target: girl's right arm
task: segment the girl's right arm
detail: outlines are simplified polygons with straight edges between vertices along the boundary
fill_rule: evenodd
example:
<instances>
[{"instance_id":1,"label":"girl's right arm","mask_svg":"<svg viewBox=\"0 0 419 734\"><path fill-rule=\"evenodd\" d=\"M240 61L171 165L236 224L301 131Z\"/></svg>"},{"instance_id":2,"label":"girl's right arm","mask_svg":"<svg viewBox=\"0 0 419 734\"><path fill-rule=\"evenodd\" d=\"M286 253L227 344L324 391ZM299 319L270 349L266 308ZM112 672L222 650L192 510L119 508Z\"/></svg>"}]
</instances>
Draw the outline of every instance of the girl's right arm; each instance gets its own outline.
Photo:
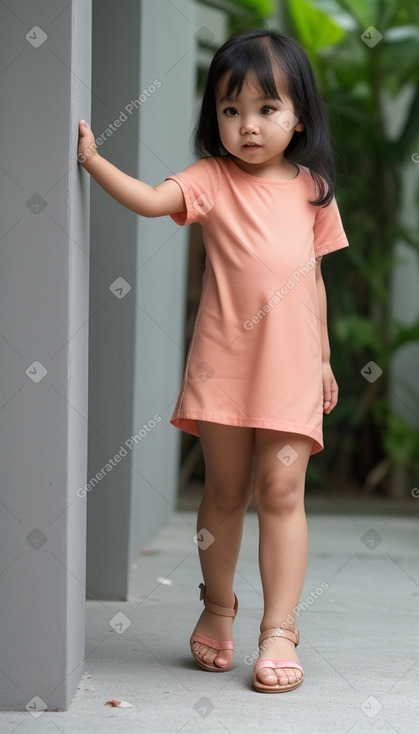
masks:
<instances>
[{"instance_id":1,"label":"girl's right arm","mask_svg":"<svg viewBox=\"0 0 419 734\"><path fill-rule=\"evenodd\" d=\"M78 160L88 172L105 191L120 203L137 214L147 217L156 217L185 211L185 204L183 194L178 184L172 180L167 180L154 187L147 184L124 173L97 153L94 136L86 122L81 120L79 126Z\"/></svg>"}]
</instances>

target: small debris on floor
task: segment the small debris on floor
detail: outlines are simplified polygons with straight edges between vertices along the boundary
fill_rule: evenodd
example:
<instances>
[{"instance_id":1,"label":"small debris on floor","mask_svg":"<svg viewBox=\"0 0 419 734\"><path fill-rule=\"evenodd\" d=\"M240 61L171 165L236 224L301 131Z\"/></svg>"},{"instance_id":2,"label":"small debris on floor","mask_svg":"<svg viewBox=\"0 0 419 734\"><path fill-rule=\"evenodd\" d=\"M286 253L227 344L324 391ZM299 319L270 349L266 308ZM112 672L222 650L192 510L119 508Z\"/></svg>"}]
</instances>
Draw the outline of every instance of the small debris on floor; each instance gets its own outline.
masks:
<instances>
[{"instance_id":1,"label":"small debris on floor","mask_svg":"<svg viewBox=\"0 0 419 734\"><path fill-rule=\"evenodd\" d=\"M128 702L117 699L113 699L111 700L106 702L105 705L109 705L112 707L119 707L124 708L133 707L133 705Z\"/></svg>"},{"instance_id":2,"label":"small debris on floor","mask_svg":"<svg viewBox=\"0 0 419 734\"><path fill-rule=\"evenodd\" d=\"M170 579L162 577L157 577L156 581L157 580L159 584L166 585L172 585L173 583Z\"/></svg>"}]
</instances>

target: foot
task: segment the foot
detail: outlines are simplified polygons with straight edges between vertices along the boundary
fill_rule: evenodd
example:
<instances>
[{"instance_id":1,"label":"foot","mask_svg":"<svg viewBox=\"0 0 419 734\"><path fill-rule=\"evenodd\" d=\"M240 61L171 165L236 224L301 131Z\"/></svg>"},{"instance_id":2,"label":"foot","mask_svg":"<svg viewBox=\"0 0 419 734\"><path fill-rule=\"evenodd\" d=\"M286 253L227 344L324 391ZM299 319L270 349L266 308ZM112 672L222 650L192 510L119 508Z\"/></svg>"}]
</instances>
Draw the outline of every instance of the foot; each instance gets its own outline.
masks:
<instances>
[{"instance_id":1,"label":"foot","mask_svg":"<svg viewBox=\"0 0 419 734\"><path fill-rule=\"evenodd\" d=\"M208 610L204 609L193 631L218 640L232 640L232 632L233 618L217 615L212 613ZM221 651L197 642L193 642L192 647L194 652L204 663L222 668L231 666L234 654L234 650L227 650Z\"/></svg>"},{"instance_id":2,"label":"foot","mask_svg":"<svg viewBox=\"0 0 419 734\"><path fill-rule=\"evenodd\" d=\"M303 674L298 668L265 668L261 667L258 671L256 675L257 680L261 683L274 686L278 685L285 686L295 683L302 678ZM286 638L279 637L267 640L268 646L259 654L259 659L274 660L285 660L299 662L294 643Z\"/></svg>"}]
</instances>

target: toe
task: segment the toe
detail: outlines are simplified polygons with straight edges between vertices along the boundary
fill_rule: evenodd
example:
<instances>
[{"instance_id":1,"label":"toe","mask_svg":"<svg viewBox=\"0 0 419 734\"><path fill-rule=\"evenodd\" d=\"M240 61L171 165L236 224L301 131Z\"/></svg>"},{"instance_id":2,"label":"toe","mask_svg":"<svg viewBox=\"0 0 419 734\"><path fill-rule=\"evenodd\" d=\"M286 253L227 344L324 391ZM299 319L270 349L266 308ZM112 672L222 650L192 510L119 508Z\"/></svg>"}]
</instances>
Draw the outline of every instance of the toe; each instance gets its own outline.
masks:
<instances>
[{"instance_id":1,"label":"toe","mask_svg":"<svg viewBox=\"0 0 419 734\"><path fill-rule=\"evenodd\" d=\"M200 643L196 642L193 642L192 645L192 649L195 654L200 658L202 657L203 651L204 646Z\"/></svg>"},{"instance_id":2,"label":"toe","mask_svg":"<svg viewBox=\"0 0 419 734\"><path fill-rule=\"evenodd\" d=\"M278 683L282 686L288 685L288 683L292 683L292 680L289 680L288 672L281 668L275 669L275 671L277 677Z\"/></svg>"},{"instance_id":3,"label":"toe","mask_svg":"<svg viewBox=\"0 0 419 734\"><path fill-rule=\"evenodd\" d=\"M201 652L201 656L204 662L209 665L213 664L214 659L216 652L211 648L207 646L203 646L203 650Z\"/></svg>"},{"instance_id":4,"label":"toe","mask_svg":"<svg viewBox=\"0 0 419 734\"><path fill-rule=\"evenodd\" d=\"M272 668L260 668L256 675L257 679L262 683L266 685L276 685L278 681L277 676L275 672Z\"/></svg>"},{"instance_id":5,"label":"toe","mask_svg":"<svg viewBox=\"0 0 419 734\"><path fill-rule=\"evenodd\" d=\"M226 667L230 665L232 661L232 656L230 651L221 651L215 656L214 660L214 664L218 666L219 667Z\"/></svg>"},{"instance_id":6,"label":"toe","mask_svg":"<svg viewBox=\"0 0 419 734\"><path fill-rule=\"evenodd\" d=\"M231 651L219 651L201 643L194 642L192 645L193 652L201 661L208 665L215 665L220 668L227 667L232 663L232 655Z\"/></svg>"},{"instance_id":7,"label":"toe","mask_svg":"<svg viewBox=\"0 0 419 734\"><path fill-rule=\"evenodd\" d=\"M207 646L201 643L193 643L193 650L196 656L202 661L206 663L212 663L212 659L210 653L209 655L211 649Z\"/></svg>"},{"instance_id":8,"label":"toe","mask_svg":"<svg viewBox=\"0 0 419 734\"><path fill-rule=\"evenodd\" d=\"M301 673L298 669L288 668L285 669L279 668L274 670L278 677L278 681L281 686L291 685L296 683L301 677Z\"/></svg>"}]
</instances>

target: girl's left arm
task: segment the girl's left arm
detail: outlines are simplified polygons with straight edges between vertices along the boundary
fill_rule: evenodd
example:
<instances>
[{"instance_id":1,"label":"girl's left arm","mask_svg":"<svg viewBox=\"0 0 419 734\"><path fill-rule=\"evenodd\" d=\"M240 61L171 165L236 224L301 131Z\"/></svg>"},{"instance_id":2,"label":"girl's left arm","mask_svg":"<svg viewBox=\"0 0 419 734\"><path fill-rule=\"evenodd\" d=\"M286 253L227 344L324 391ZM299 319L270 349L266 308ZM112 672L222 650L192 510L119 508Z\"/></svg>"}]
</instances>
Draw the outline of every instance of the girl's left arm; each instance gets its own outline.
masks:
<instances>
[{"instance_id":1,"label":"girl's left arm","mask_svg":"<svg viewBox=\"0 0 419 734\"><path fill-rule=\"evenodd\" d=\"M330 365L330 348L328 335L327 318L327 300L325 287L321 271L321 261L316 262L316 283L318 298L320 318L322 358L323 401L323 405L324 413L329 414L337 403L338 397L338 386Z\"/></svg>"}]
</instances>

